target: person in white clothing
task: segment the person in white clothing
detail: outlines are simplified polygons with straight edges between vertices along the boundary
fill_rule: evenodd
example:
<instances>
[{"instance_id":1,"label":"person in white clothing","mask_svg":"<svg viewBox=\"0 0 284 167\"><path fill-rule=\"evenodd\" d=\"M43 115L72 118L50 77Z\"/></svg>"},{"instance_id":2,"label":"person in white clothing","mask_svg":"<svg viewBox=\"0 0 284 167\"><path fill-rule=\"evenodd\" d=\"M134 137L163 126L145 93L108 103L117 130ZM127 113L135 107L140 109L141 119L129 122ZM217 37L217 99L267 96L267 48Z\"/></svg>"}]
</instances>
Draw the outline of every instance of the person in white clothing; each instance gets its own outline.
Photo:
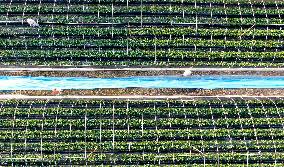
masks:
<instances>
[{"instance_id":1,"label":"person in white clothing","mask_svg":"<svg viewBox=\"0 0 284 167\"><path fill-rule=\"evenodd\" d=\"M35 20L31 19L27 19L27 23L32 27L39 27L39 25Z\"/></svg>"}]
</instances>

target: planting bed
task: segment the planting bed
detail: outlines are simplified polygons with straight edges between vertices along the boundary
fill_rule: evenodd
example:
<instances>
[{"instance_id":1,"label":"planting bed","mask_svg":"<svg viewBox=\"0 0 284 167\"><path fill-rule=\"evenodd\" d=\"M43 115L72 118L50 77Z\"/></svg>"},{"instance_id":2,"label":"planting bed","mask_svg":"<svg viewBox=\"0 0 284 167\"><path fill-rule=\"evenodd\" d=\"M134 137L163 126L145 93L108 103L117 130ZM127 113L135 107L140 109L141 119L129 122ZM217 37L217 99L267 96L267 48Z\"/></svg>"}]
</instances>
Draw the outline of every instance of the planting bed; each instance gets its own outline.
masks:
<instances>
[{"instance_id":1,"label":"planting bed","mask_svg":"<svg viewBox=\"0 0 284 167\"><path fill-rule=\"evenodd\" d=\"M40 65L56 66L65 65L71 65L76 66L87 65L103 67L115 66L119 67L124 66L163 67L167 66L172 67L189 66L204 67L283 67L283 31L282 18L284 14L284 3L280 1L247 1L243 0L235 1L213 0L181 0L175 1L167 0L163 1L149 0L136 1L132 0L89 0L71 1L63 0L58 1L48 0L35 1L29 0L24 1L5 0L0 5L0 24L1 28L0 35L0 50L1 65L31 66ZM30 27L25 21L28 17L39 22L40 27Z\"/></svg>"},{"instance_id":2,"label":"planting bed","mask_svg":"<svg viewBox=\"0 0 284 167\"><path fill-rule=\"evenodd\" d=\"M10 68L6 68L0 69L0 76L30 76L35 77L39 76L52 77L79 77L102 78L127 77L136 76L182 76L186 70L190 70L192 76L215 75L243 75L266 76L284 76L284 69L280 68L111 68L111 67L99 69L93 68L48 68L50 67L44 68L14 68L8 67Z\"/></svg>"},{"instance_id":3,"label":"planting bed","mask_svg":"<svg viewBox=\"0 0 284 167\"><path fill-rule=\"evenodd\" d=\"M269 166L284 166L283 119L284 104L282 98L222 98L216 97L212 98L191 98L184 100L106 100L70 100L1 100L0 125L0 148L1 156L0 165L28 166L53 165L144 165L149 166L166 164L167 165L187 165L200 166L205 164L212 166L238 166L243 165L256 166L260 165Z\"/></svg>"},{"instance_id":4,"label":"planting bed","mask_svg":"<svg viewBox=\"0 0 284 167\"><path fill-rule=\"evenodd\" d=\"M176 97L183 96L236 96L234 95L243 96L280 96L284 94L284 89L256 89L252 88L248 89L249 88L243 89L193 89L171 88L105 88L103 89L82 90L66 89L61 91L60 95L65 96L116 96L137 97L150 96L154 97L161 96L178 96ZM55 96L53 92L50 90L9 90L5 91L0 91L0 95L8 95L19 96L23 95L30 96Z\"/></svg>"}]
</instances>

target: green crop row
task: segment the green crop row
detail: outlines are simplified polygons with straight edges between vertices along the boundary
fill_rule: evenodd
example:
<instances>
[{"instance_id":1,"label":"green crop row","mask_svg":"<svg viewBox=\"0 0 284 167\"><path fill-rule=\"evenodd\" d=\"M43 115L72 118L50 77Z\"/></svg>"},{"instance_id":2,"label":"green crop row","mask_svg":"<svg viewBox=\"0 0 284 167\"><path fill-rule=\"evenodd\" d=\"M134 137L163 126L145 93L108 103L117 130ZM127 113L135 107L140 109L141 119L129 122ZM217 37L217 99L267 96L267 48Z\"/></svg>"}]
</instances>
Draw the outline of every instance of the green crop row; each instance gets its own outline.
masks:
<instances>
[{"instance_id":1,"label":"green crop row","mask_svg":"<svg viewBox=\"0 0 284 167\"><path fill-rule=\"evenodd\" d=\"M110 23L110 27L112 23L146 23L153 23L157 24L164 23L172 24L179 23L192 23L192 24L196 23L196 16L187 17L157 16L145 16L141 15L125 17L120 16L118 17L114 17L108 16L108 17L96 15L77 15L71 14L67 15L63 15L41 14L39 20L39 24L44 23L50 23L52 22L59 23ZM239 26L239 24L249 24L249 25L253 24L257 25L270 24L282 24L282 19L278 18L227 18L203 17L201 16L197 18L197 23L224 24L229 24ZM25 17L19 16L9 16L9 21L17 21L21 22L23 19L32 18L28 15L23 16ZM5 20L8 18L5 16L0 16L0 20ZM34 16L35 20L38 17Z\"/></svg>"},{"instance_id":2,"label":"green crop row","mask_svg":"<svg viewBox=\"0 0 284 167\"><path fill-rule=\"evenodd\" d=\"M79 50L63 49L61 50L18 50L12 50L0 51L0 57L5 58L47 58L45 59L52 58L80 58L84 59L93 58L118 58L122 60L129 58L153 58L151 59L158 58L167 58L171 59L176 58L182 58L180 59L186 58L197 59L202 58L210 60L218 59L222 59L226 61L225 59L237 60L241 58L244 59L270 59L273 63L273 59L284 59L284 52L202 52L174 50L172 49L168 51L158 50L154 51L136 50L129 50L128 52L124 50L114 50L116 51L108 50L100 50L102 51L94 50Z\"/></svg>"},{"instance_id":3,"label":"green crop row","mask_svg":"<svg viewBox=\"0 0 284 167\"><path fill-rule=\"evenodd\" d=\"M181 151L190 150L194 151L198 150L202 150L205 152L213 152L218 150L222 152L227 151L233 150L236 152L240 151L241 152L255 150L264 150L264 149L273 151L278 150L279 152L284 150L284 142L281 140L270 140L246 141L242 140L214 141L195 141L190 140L186 141L153 141L131 142L117 142L113 143L112 141L102 142L59 142L27 143L0 143L1 152L9 152L12 145L14 152L22 152L25 150L30 150L27 152L33 152L40 151L37 149L41 147L41 151L55 151L53 152L71 151L84 152L85 150L89 153L93 151L94 153L103 152L154 152L162 152Z\"/></svg>"},{"instance_id":4,"label":"green crop row","mask_svg":"<svg viewBox=\"0 0 284 167\"><path fill-rule=\"evenodd\" d=\"M233 105L233 108L210 108L208 105L207 107L193 108L163 108L159 107L155 108L151 108L147 107L139 109L135 108L128 109L124 108L119 108L111 109L113 108L91 109L77 109L57 108L39 109L41 108L21 109L7 108L3 109L0 113L0 117L14 117L17 119L25 118L28 119L29 115L33 118L34 115L41 119L44 119L44 117L57 116L66 116L64 117L73 116L89 117L102 118L111 118L114 113L116 117L135 118L149 117L154 118L154 117L171 118L178 118L186 116L190 118L207 118L211 119L211 117L224 118L226 117L235 118L274 117L284 117L284 110L282 107L278 108L257 108L253 107L249 108L241 108L240 106L236 109ZM269 121L269 119L266 120Z\"/></svg>"},{"instance_id":5,"label":"green crop row","mask_svg":"<svg viewBox=\"0 0 284 167\"><path fill-rule=\"evenodd\" d=\"M238 6L238 4L249 4L247 3L254 5L264 5L262 4L269 5L276 5L274 4L282 5L283 3L282 1L266 0L267 1L256 0L252 0L248 2L247 0L237 0L239 1L233 0L226 0L228 1L220 0L215 0L211 1L205 0L177 0L174 2L179 3L197 3L205 3L202 5L207 5L213 4L211 5L218 4L223 5L224 3L226 4L230 4ZM66 4L70 3L69 2L73 4L75 3L82 4L87 3L96 4L101 2L102 3L125 3L126 5L127 1L126 0L64 0L60 2L62 2ZM128 2L132 3L135 2L137 3L150 2L159 4L162 1L156 0L144 0L140 1L136 0L128 0ZM46 3L51 4L61 4L59 3L48 0L42 0L41 2L42 4ZM174 1L170 0L165 0L162 2L166 2L170 3ZM24 1L28 3L31 2L35 2L32 0L31 0Z\"/></svg>"},{"instance_id":6,"label":"green crop row","mask_svg":"<svg viewBox=\"0 0 284 167\"><path fill-rule=\"evenodd\" d=\"M184 35L193 35L208 36L212 35L213 40L215 36L239 37L266 36L280 37L279 38L284 36L283 30L271 29L266 30L260 29L205 29L199 28L197 29L190 27L162 28L157 27L133 28L125 29L127 28L115 28L107 27L109 28L84 27L56 26L54 27L39 27L38 31L30 27L20 28L11 28L13 27L2 28L0 34L7 35L24 35L28 34L47 35L63 35L67 36L78 35L83 39L83 35L93 35L98 37L103 36L109 36L113 35L114 37L119 36L123 36L120 38L125 38L125 36L132 37L130 36L145 35L161 36L164 35L172 35L172 39L180 38Z\"/></svg>"},{"instance_id":7,"label":"green crop row","mask_svg":"<svg viewBox=\"0 0 284 167\"><path fill-rule=\"evenodd\" d=\"M59 4L55 5L51 4L43 4L39 6L38 4L28 4L24 6L22 5L17 5L13 4L8 7L5 5L0 5L0 12L38 12L41 14L47 12L55 12L66 13L70 12L91 13L97 14L98 12L105 13L117 13L121 12L125 13L132 12L147 12L170 13L180 13L184 12L184 14L213 14L211 15L218 14L224 14L228 15L232 14L237 15L242 14L250 14L248 15L257 14L283 14L284 12L282 8L278 9L268 8L265 11L263 8L249 7L243 7L239 8L233 7L221 7L199 6L195 7L195 6L167 5L166 6L162 5L158 5L128 6L121 6L116 5L112 6L111 4L107 5L99 5L101 4L93 5L67 5Z\"/></svg>"},{"instance_id":8,"label":"green crop row","mask_svg":"<svg viewBox=\"0 0 284 167\"><path fill-rule=\"evenodd\" d=\"M155 164L157 165L162 164L166 165L175 164L183 164L186 166L191 163L198 164L203 166L203 160L205 159L206 166L212 164L217 164L219 159L220 162L227 161L226 165L229 162L235 164L234 162L238 161L246 164L247 160L259 162L261 160L265 160L270 161L275 159L279 161L283 160L284 155L281 153L263 153L259 154L255 153L233 153L224 153L214 154L210 153L206 154L175 153L159 154L149 153L151 154L126 154L128 153L120 154L108 154L104 153L100 154L90 154L86 158L84 153L80 154L73 154L71 153L67 156L59 154L46 155L20 154L13 156L12 158L7 155L3 157L0 162L7 162L16 164L20 162L25 162L21 157L25 157L29 163L43 162L49 164L54 164L53 161L61 161L60 165L61 164L70 165L70 160L72 161L72 165L81 164L85 162L93 163L98 165L107 163L108 164L118 163L122 165L133 164L131 165L142 164ZM260 165L260 163L257 164Z\"/></svg>"},{"instance_id":9,"label":"green crop row","mask_svg":"<svg viewBox=\"0 0 284 167\"><path fill-rule=\"evenodd\" d=\"M1 63L1 65L14 66L36 66L40 65L47 66L94 66L101 67L105 68L110 66L123 67L140 67L138 68L145 67L155 67L159 68L164 67L217 67L215 68L222 67L228 67L226 68L233 67L263 67L267 68L272 67L279 68L284 67L284 63L280 62L272 62L274 61L268 62L247 62L242 61L242 62L236 60L235 62L217 61L212 62L208 61L153 61L155 60L149 61L131 61L127 60L123 61L87 61L89 60L83 61L75 61L70 58L70 59L63 61L51 61L43 60L45 61L39 60L34 61L22 60L13 60L11 61L9 60Z\"/></svg>"},{"instance_id":10,"label":"green crop row","mask_svg":"<svg viewBox=\"0 0 284 167\"><path fill-rule=\"evenodd\" d=\"M269 36L273 36L280 37L284 35L282 30L272 29L265 30L261 29L210 29L206 29L198 28L197 30L194 28L190 27L166 28L151 27L147 28L132 28L128 30L128 34L131 35L155 35L159 36L160 35L181 35L179 36L186 35L193 35L197 34L203 36L207 35L218 36L238 36L236 37L243 36L265 36L265 35ZM79 28L78 31L80 31Z\"/></svg>"},{"instance_id":11,"label":"green crop row","mask_svg":"<svg viewBox=\"0 0 284 167\"><path fill-rule=\"evenodd\" d=\"M243 47L247 48L254 47L258 48L267 47L265 48L274 47L280 47L283 45L283 41L269 40L261 41L263 40L222 40L216 39L210 40L186 38L188 39L138 39L130 38L126 40L124 39L115 39L117 40L109 39L73 39L63 38L59 39L51 38L44 39L4 39L0 41L0 46L6 47L29 46L33 47L34 46L47 46L51 47L62 46L68 47L69 46L92 46L99 47L108 46L133 47L162 46L180 47L182 46L213 47L219 46L224 47Z\"/></svg>"},{"instance_id":12,"label":"green crop row","mask_svg":"<svg viewBox=\"0 0 284 167\"><path fill-rule=\"evenodd\" d=\"M126 129L128 128L141 130L142 126L146 129L151 128L165 128L165 129L174 127L175 128L184 129L189 128L193 128L197 129L205 127L210 127L221 128L223 127L234 128L238 127L250 128L254 126L266 126L267 129L270 125L284 127L284 123L283 118L252 118L254 119L246 118L242 118L240 119L236 118L204 119L197 119L175 118L160 118L156 120L148 119L129 119L126 121L123 119L89 119L86 116L86 120L82 119L48 119L36 120L30 119L22 120L24 119L6 120L0 120L0 128L12 128L23 127L29 129L38 128L36 129L53 128L69 128L72 126L73 129L95 128L97 129L102 128L102 129L106 128L111 129L111 128L118 129Z\"/></svg>"},{"instance_id":13,"label":"green crop row","mask_svg":"<svg viewBox=\"0 0 284 167\"><path fill-rule=\"evenodd\" d=\"M100 130L63 130L52 131L38 130L29 130L25 131L19 130L4 130L0 131L0 139L8 140L12 139L14 140L37 139L50 140L54 139L65 140L90 140L94 141L105 140L111 141L114 136L115 141L122 141L145 140L149 140L151 141L155 139L166 140L175 140L179 139L183 140L194 139L192 140L209 139L214 139L222 138L226 139L230 138L245 139L243 138L252 139L260 138L259 139L283 138L284 134L283 129L273 129L275 128L267 129L231 129L221 128L216 130L208 129L179 129L171 130L167 129L149 130L145 129L137 130Z\"/></svg>"}]
</instances>

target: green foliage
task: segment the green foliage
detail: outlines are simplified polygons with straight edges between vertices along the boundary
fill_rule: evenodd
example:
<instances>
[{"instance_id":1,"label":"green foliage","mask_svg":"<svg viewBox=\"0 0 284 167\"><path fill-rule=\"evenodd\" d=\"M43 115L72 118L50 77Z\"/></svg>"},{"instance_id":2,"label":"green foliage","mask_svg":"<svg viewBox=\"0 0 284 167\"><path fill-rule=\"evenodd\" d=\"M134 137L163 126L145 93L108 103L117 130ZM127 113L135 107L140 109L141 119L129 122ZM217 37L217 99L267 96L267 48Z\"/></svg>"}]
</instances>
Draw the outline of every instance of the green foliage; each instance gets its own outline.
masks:
<instances>
[{"instance_id":1,"label":"green foliage","mask_svg":"<svg viewBox=\"0 0 284 167\"><path fill-rule=\"evenodd\" d=\"M81 165L86 163L92 165L108 165L116 162L117 165L141 165L146 164L150 165L167 164L184 165L192 163L202 165L205 157L205 163L213 166L219 163L224 166L228 165L233 166L241 163L246 164L248 159L251 166L263 163L269 165L275 161L282 163L284 147L283 118L283 101L259 100L244 100L230 99L224 100L212 99L210 100L178 101L92 101L77 101L73 100L53 101L42 101L38 100L32 101L1 101L2 105L0 116L0 138L1 164L20 164L24 162L30 165L39 163L44 165L67 164L71 161L73 165Z\"/></svg>"}]
</instances>

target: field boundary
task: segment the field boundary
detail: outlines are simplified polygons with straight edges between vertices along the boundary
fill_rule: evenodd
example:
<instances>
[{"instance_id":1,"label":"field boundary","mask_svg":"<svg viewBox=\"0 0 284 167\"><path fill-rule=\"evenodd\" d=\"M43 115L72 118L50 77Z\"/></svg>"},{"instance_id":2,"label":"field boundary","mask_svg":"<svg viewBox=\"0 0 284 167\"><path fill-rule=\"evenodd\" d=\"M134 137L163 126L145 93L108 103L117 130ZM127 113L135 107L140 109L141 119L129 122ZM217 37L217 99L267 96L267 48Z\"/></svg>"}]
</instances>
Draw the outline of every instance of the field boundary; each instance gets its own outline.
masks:
<instances>
[{"instance_id":1,"label":"field boundary","mask_svg":"<svg viewBox=\"0 0 284 167\"><path fill-rule=\"evenodd\" d=\"M202 100L203 99L223 99L238 98L246 100L253 99L251 100L262 99L274 99L283 98L284 100L284 96L251 96L235 95L215 96L178 96L180 95L174 96L37 96L17 95L0 95L0 100L180 100L189 101L187 100L193 101L196 99Z\"/></svg>"},{"instance_id":2,"label":"field boundary","mask_svg":"<svg viewBox=\"0 0 284 167\"><path fill-rule=\"evenodd\" d=\"M205 68L193 68L189 67L181 68L97 68L85 67L71 68L67 67L53 68L40 67L34 68L24 68L16 67L14 68L0 68L0 71L7 72L26 71L180 71L184 70L199 71L261 71L259 72L264 71L262 72L269 71L284 71L284 68Z\"/></svg>"}]
</instances>

